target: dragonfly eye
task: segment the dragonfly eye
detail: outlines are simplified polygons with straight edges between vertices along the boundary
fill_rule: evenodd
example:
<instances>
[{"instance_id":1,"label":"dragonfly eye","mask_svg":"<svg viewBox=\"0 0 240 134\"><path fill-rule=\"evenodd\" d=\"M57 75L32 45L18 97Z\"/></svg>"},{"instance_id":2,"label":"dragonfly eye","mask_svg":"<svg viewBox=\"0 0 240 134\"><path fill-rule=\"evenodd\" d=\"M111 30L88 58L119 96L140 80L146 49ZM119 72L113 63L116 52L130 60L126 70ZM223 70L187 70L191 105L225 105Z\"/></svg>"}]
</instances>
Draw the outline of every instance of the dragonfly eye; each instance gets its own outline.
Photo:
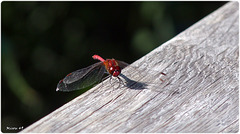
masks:
<instances>
[{"instance_id":1,"label":"dragonfly eye","mask_svg":"<svg viewBox=\"0 0 240 134\"><path fill-rule=\"evenodd\" d=\"M121 70L119 66L116 66L115 69L115 71L117 71L121 72Z\"/></svg>"},{"instance_id":2,"label":"dragonfly eye","mask_svg":"<svg viewBox=\"0 0 240 134\"><path fill-rule=\"evenodd\" d=\"M115 69L114 65L113 67L112 65L109 69L109 73L112 74L114 73Z\"/></svg>"},{"instance_id":3,"label":"dragonfly eye","mask_svg":"<svg viewBox=\"0 0 240 134\"><path fill-rule=\"evenodd\" d=\"M115 77L117 77L121 72L121 70L119 66L116 66L114 71L112 75Z\"/></svg>"}]
</instances>

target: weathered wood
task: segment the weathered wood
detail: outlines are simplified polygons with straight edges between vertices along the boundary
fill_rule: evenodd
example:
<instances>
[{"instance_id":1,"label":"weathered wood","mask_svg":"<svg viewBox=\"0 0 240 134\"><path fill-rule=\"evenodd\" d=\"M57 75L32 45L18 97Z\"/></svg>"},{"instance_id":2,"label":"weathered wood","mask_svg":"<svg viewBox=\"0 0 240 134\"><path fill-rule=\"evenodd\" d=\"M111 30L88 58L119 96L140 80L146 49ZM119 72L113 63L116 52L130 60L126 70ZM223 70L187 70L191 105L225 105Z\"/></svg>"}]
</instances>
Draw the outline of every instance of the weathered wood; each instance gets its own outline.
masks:
<instances>
[{"instance_id":1,"label":"weathered wood","mask_svg":"<svg viewBox=\"0 0 240 134\"><path fill-rule=\"evenodd\" d=\"M239 80L238 63L239 25L238 21L239 17L239 8L237 2L230 2L192 26L180 34L132 64L123 70L124 81L127 81L127 85L123 86L115 81L110 84L109 79L76 98L40 120L25 129L21 132L238 132L238 104ZM160 70L167 74L166 76L160 74ZM115 89L110 85L116 85ZM163 83L160 79L164 79ZM138 73L140 69L141 73ZM137 69L137 71L132 70Z\"/></svg>"}]
</instances>

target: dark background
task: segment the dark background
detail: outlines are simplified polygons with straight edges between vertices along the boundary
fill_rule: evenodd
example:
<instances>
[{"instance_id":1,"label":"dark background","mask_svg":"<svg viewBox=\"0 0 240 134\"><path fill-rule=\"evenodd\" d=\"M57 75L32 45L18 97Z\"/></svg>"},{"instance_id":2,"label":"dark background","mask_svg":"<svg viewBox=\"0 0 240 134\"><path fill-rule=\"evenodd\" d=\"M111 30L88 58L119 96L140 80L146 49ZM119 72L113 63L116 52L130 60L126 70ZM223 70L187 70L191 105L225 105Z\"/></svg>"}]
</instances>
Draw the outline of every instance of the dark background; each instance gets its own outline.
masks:
<instances>
[{"instance_id":1,"label":"dark background","mask_svg":"<svg viewBox=\"0 0 240 134\"><path fill-rule=\"evenodd\" d=\"M140 58L187 28L227 2L2 2L1 5L1 45L1 84L1 128L2 132L17 132L28 126L61 106L87 90L88 89L72 92L55 92L57 83L67 74L78 69L88 66L96 62L90 57L95 54L98 54L104 58L115 58L126 62L131 63Z\"/></svg>"}]
</instances>

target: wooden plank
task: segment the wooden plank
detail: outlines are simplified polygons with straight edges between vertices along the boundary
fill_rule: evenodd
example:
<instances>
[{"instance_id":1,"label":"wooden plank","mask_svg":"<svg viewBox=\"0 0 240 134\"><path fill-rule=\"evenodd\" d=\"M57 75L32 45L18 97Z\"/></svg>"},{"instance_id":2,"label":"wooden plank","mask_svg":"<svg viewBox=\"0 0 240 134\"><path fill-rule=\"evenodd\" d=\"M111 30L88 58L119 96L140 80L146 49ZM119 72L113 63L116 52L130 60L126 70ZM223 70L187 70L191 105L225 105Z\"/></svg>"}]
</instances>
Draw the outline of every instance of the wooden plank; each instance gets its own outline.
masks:
<instances>
[{"instance_id":1,"label":"wooden plank","mask_svg":"<svg viewBox=\"0 0 240 134\"><path fill-rule=\"evenodd\" d=\"M238 73L239 41L239 22L239 11L238 2L230 2L203 19L172 39L132 64L123 70L123 81L127 81L126 87L114 80L109 83L109 79L98 85L82 95L78 97L26 128L23 132L121 132L219 132L238 132L238 115L239 72ZM161 71L168 75L161 75ZM161 79L165 80L162 83Z\"/></svg>"}]
</instances>

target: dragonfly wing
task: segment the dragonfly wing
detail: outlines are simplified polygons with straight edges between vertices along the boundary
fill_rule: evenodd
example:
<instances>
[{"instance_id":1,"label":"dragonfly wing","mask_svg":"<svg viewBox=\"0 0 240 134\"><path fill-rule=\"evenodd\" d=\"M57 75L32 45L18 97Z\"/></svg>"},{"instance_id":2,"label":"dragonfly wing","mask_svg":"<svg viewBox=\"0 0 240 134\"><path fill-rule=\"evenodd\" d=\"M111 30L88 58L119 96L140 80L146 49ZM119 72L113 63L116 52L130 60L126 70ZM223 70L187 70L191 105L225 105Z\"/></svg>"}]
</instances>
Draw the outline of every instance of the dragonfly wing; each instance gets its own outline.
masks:
<instances>
[{"instance_id":1,"label":"dragonfly wing","mask_svg":"<svg viewBox=\"0 0 240 134\"><path fill-rule=\"evenodd\" d=\"M116 60L120 68L122 69L129 65L129 64L123 61Z\"/></svg>"},{"instance_id":2,"label":"dragonfly wing","mask_svg":"<svg viewBox=\"0 0 240 134\"><path fill-rule=\"evenodd\" d=\"M88 87L98 82L102 79L103 76L105 71L105 67L102 64L102 62L98 62L88 67L81 69L75 71L66 76L62 81L61 79L57 86L57 91L69 91L78 90L83 88Z\"/></svg>"}]
</instances>

